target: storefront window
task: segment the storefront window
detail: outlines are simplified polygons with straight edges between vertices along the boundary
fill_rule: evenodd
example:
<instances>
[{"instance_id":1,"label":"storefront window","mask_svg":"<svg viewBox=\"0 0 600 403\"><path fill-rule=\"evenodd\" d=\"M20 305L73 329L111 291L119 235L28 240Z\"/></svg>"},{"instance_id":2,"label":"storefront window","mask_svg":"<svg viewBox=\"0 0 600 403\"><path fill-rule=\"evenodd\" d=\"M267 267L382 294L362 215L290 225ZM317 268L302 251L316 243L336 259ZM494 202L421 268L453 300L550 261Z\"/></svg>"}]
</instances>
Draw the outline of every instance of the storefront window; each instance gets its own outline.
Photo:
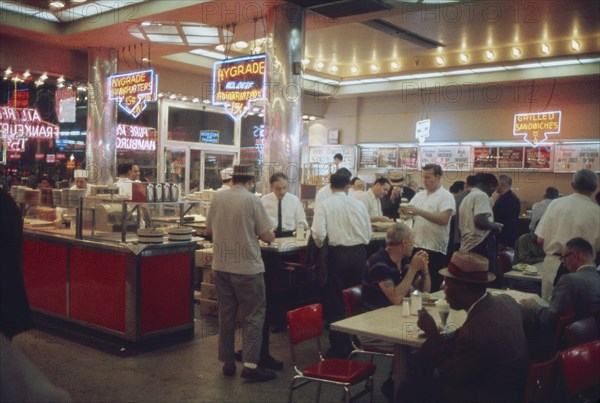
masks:
<instances>
[{"instance_id":1,"label":"storefront window","mask_svg":"<svg viewBox=\"0 0 600 403\"><path fill-rule=\"evenodd\" d=\"M183 183L185 178L186 160L186 149L165 148L165 178L166 182L179 184Z\"/></svg>"},{"instance_id":2,"label":"storefront window","mask_svg":"<svg viewBox=\"0 0 600 403\"><path fill-rule=\"evenodd\" d=\"M194 109L189 109L170 106L168 110L168 126L167 139L176 141L228 145L234 145L234 122L227 114Z\"/></svg>"}]
</instances>

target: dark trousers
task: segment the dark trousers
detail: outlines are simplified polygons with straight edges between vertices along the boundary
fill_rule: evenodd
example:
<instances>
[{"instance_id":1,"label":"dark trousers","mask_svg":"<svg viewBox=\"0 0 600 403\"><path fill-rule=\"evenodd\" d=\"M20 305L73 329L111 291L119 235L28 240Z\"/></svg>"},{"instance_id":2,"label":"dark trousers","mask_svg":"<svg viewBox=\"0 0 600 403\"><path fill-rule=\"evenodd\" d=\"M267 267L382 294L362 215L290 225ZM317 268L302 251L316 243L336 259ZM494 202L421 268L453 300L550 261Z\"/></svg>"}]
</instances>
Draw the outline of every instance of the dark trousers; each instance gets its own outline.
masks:
<instances>
[{"instance_id":1,"label":"dark trousers","mask_svg":"<svg viewBox=\"0 0 600 403\"><path fill-rule=\"evenodd\" d=\"M495 235L491 232L483 241L471 250L468 252L472 252L478 254L487 258L489 262L488 271L496 276L496 280L489 284L489 287L496 288L502 288L502 277L498 267L497 256L497 245Z\"/></svg>"},{"instance_id":2,"label":"dark trousers","mask_svg":"<svg viewBox=\"0 0 600 403\"><path fill-rule=\"evenodd\" d=\"M443 278L439 273L440 269L447 267L448 260L446 255L442 253L425 249L419 248L414 248L413 252L413 256L417 252L421 250L425 251L428 255L429 259L429 263L428 267L431 279L431 292L439 291Z\"/></svg>"},{"instance_id":3,"label":"dark trousers","mask_svg":"<svg viewBox=\"0 0 600 403\"><path fill-rule=\"evenodd\" d=\"M328 253L328 273L327 280L323 289L322 301L324 318L327 323L331 323L345 318L345 307L342 293L345 288L361 284L363 280L367 257L366 245L359 245L347 247L330 245ZM351 343L348 335L334 331L330 331L329 336L332 354L341 357L346 357L351 350Z\"/></svg>"}]
</instances>

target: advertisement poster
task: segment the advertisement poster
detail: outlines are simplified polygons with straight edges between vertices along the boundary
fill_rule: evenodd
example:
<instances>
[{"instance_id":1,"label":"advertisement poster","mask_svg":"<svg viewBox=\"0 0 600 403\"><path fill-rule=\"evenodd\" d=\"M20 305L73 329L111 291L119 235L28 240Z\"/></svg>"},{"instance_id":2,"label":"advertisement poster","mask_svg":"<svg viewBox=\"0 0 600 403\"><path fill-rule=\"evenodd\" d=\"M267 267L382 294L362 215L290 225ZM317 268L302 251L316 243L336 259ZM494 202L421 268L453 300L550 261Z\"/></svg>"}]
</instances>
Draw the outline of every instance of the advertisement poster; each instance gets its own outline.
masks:
<instances>
[{"instance_id":1,"label":"advertisement poster","mask_svg":"<svg viewBox=\"0 0 600 403\"><path fill-rule=\"evenodd\" d=\"M397 168L398 157L397 148L378 148L377 167L382 168Z\"/></svg>"},{"instance_id":2,"label":"advertisement poster","mask_svg":"<svg viewBox=\"0 0 600 403\"><path fill-rule=\"evenodd\" d=\"M360 159L359 168L364 169L377 168L378 148L360 148Z\"/></svg>"},{"instance_id":3,"label":"advertisement poster","mask_svg":"<svg viewBox=\"0 0 600 403\"><path fill-rule=\"evenodd\" d=\"M497 161L498 147L473 147L473 169L495 169L497 165Z\"/></svg>"},{"instance_id":4,"label":"advertisement poster","mask_svg":"<svg viewBox=\"0 0 600 403\"><path fill-rule=\"evenodd\" d=\"M552 146L540 146L535 148L526 148L525 153L525 161L524 166L526 169L549 170L552 168Z\"/></svg>"},{"instance_id":5,"label":"advertisement poster","mask_svg":"<svg viewBox=\"0 0 600 403\"><path fill-rule=\"evenodd\" d=\"M498 152L498 161L497 165L498 169L519 169L523 168L523 163L524 147L499 147Z\"/></svg>"},{"instance_id":6,"label":"advertisement poster","mask_svg":"<svg viewBox=\"0 0 600 403\"><path fill-rule=\"evenodd\" d=\"M407 148L398 148L398 160L399 162L398 167L407 170L418 170L419 165L418 164L418 147L409 147Z\"/></svg>"},{"instance_id":7,"label":"advertisement poster","mask_svg":"<svg viewBox=\"0 0 600 403\"><path fill-rule=\"evenodd\" d=\"M595 171L600 171L600 143L593 144L580 144L556 145L555 147L554 172L575 172L581 169L589 169Z\"/></svg>"},{"instance_id":8,"label":"advertisement poster","mask_svg":"<svg viewBox=\"0 0 600 403\"><path fill-rule=\"evenodd\" d=\"M456 146L424 146L420 148L420 160L422 166L431 163L436 163L440 165L444 171L466 171L470 170L471 146L464 146L458 145Z\"/></svg>"}]
</instances>

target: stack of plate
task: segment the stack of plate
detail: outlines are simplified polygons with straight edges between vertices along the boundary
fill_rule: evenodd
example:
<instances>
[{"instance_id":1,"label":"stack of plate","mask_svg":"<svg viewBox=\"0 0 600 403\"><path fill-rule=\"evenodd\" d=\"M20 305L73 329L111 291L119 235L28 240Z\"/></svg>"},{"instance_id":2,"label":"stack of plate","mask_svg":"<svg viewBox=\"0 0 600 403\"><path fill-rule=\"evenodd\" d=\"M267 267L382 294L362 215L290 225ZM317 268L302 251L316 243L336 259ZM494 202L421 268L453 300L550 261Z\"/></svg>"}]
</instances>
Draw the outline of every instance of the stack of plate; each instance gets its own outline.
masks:
<instances>
[{"instance_id":1,"label":"stack of plate","mask_svg":"<svg viewBox=\"0 0 600 403\"><path fill-rule=\"evenodd\" d=\"M168 237L169 241L191 241L192 237L192 228L183 226L181 227L172 227L168 228Z\"/></svg>"},{"instance_id":2,"label":"stack of plate","mask_svg":"<svg viewBox=\"0 0 600 403\"><path fill-rule=\"evenodd\" d=\"M138 237L138 243L149 243L156 244L163 243L164 230L160 228L145 228L143 229L138 229L137 233Z\"/></svg>"},{"instance_id":3,"label":"stack of plate","mask_svg":"<svg viewBox=\"0 0 600 403\"><path fill-rule=\"evenodd\" d=\"M68 203L70 207L75 208L79 207L79 202L80 198L85 196L86 189L70 189L69 194L69 201Z\"/></svg>"}]
</instances>

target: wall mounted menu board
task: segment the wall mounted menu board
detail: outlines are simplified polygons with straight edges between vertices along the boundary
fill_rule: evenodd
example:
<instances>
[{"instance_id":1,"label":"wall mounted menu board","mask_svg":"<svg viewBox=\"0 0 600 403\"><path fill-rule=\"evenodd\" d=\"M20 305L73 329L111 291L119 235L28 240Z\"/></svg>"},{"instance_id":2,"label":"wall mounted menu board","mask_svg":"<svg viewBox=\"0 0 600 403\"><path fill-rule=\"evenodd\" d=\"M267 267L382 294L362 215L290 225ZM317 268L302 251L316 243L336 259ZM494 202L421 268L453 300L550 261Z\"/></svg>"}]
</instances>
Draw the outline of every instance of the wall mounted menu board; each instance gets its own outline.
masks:
<instances>
[{"instance_id":1,"label":"wall mounted menu board","mask_svg":"<svg viewBox=\"0 0 600 403\"><path fill-rule=\"evenodd\" d=\"M368 169L377 168L378 148L360 148L360 152L359 169Z\"/></svg>"},{"instance_id":2,"label":"wall mounted menu board","mask_svg":"<svg viewBox=\"0 0 600 403\"><path fill-rule=\"evenodd\" d=\"M523 161L524 153L524 147L499 147L498 150L497 169L522 169L524 165Z\"/></svg>"},{"instance_id":3,"label":"wall mounted menu board","mask_svg":"<svg viewBox=\"0 0 600 403\"><path fill-rule=\"evenodd\" d=\"M458 145L456 146L424 146L420 147L420 162L422 166L431 163L437 163L446 171L463 171L470 170L471 166L470 162L471 158L471 146L464 146Z\"/></svg>"},{"instance_id":4,"label":"wall mounted menu board","mask_svg":"<svg viewBox=\"0 0 600 403\"><path fill-rule=\"evenodd\" d=\"M418 161L418 147L406 147L404 148L398 148L398 159L399 163L398 167L408 170L416 170L419 168Z\"/></svg>"},{"instance_id":5,"label":"wall mounted menu board","mask_svg":"<svg viewBox=\"0 0 600 403\"><path fill-rule=\"evenodd\" d=\"M534 148L527 147L525 150L525 157L524 168L528 169L545 170L552 170L552 146L539 146Z\"/></svg>"},{"instance_id":6,"label":"wall mounted menu board","mask_svg":"<svg viewBox=\"0 0 600 403\"><path fill-rule=\"evenodd\" d=\"M323 165L323 168L328 167L334 163L334 155L338 153L342 154L343 160L339 167L345 167L351 170L355 169L355 146L351 145L323 146L309 147L309 163Z\"/></svg>"},{"instance_id":7,"label":"wall mounted menu board","mask_svg":"<svg viewBox=\"0 0 600 403\"><path fill-rule=\"evenodd\" d=\"M555 145L554 172L575 172L581 169L589 169L597 172L600 171L600 143L593 144L581 144Z\"/></svg>"},{"instance_id":8,"label":"wall mounted menu board","mask_svg":"<svg viewBox=\"0 0 600 403\"><path fill-rule=\"evenodd\" d=\"M377 168L397 168L398 159L397 148L391 148L387 147L385 148L378 148L377 155Z\"/></svg>"},{"instance_id":9,"label":"wall mounted menu board","mask_svg":"<svg viewBox=\"0 0 600 403\"><path fill-rule=\"evenodd\" d=\"M497 163L498 147L473 147L473 157L472 157L474 169L494 169L497 167Z\"/></svg>"}]
</instances>

